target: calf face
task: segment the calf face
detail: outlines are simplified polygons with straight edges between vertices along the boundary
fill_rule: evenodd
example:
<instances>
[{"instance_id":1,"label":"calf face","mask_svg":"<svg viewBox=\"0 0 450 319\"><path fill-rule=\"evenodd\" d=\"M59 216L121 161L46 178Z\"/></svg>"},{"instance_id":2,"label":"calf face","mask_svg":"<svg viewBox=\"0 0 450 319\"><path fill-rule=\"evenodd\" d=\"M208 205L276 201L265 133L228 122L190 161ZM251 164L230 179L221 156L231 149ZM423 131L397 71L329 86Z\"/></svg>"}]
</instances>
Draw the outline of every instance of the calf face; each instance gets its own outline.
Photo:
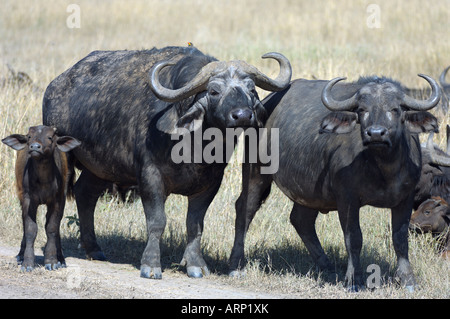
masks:
<instances>
[{"instance_id":1,"label":"calf face","mask_svg":"<svg viewBox=\"0 0 450 319\"><path fill-rule=\"evenodd\" d=\"M68 177L69 172L65 155L58 151L67 152L80 145L79 141L71 137L58 137L55 133L56 129L45 126L30 127L27 135L14 134L5 138L1 141L14 149L19 151L15 167L17 188L22 211L23 225L23 237L21 247L17 258L23 270L31 271L34 267L34 243L37 233L36 215L38 206L42 204L47 204L46 226L47 242L44 252L45 269L56 269L65 264L60 241L59 230L64 208Z\"/></svg>"},{"instance_id":2,"label":"calf face","mask_svg":"<svg viewBox=\"0 0 450 319\"><path fill-rule=\"evenodd\" d=\"M440 234L446 231L450 224L450 208L447 202L439 197L434 197L423 202L419 207L413 214L410 221L410 228L423 232L427 233Z\"/></svg>"},{"instance_id":3,"label":"calf face","mask_svg":"<svg viewBox=\"0 0 450 319\"><path fill-rule=\"evenodd\" d=\"M63 152L67 152L80 145L79 141L71 137L66 136L58 137L56 134L56 129L46 126L41 125L30 127L27 135L14 134L7 137L2 140L3 143L18 151L28 148L28 153L32 158L37 159L48 158L52 157L56 147Z\"/></svg>"}]
</instances>

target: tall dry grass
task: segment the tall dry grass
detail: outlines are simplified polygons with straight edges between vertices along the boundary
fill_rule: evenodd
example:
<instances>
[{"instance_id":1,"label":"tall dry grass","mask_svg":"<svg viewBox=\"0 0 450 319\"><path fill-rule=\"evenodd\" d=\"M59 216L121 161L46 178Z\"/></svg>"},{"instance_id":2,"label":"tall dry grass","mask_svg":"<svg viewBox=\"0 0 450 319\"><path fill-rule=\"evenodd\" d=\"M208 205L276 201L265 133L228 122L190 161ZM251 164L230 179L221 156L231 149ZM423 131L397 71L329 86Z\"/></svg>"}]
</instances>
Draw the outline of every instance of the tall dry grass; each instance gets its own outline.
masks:
<instances>
[{"instance_id":1,"label":"tall dry grass","mask_svg":"<svg viewBox=\"0 0 450 319\"><path fill-rule=\"evenodd\" d=\"M179 0L151 1L42 1L4 0L0 12L0 89L0 137L19 132L25 132L28 126L41 123L42 92L51 80L93 50L139 49L172 45L185 45L189 40L202 51L221 59L244 59L271 75L277 75L276 63L259 59L261 55L270 51L277 51L287 55L293 65L294 77L329 79L336 76L347 76L351 81L362 75L378 74L392 77L411 87L423 87L427 85L415 75L423 72L436 78L450 62L450 0L422 1L270 1L266 0L236 1L183 1ZM363 268L374 263L381 267L383 283L382 288L349 296L340 285L327 281L315 268L304 246L287 219L292 203L275 187L252 224L246 242L246 254L250 258L246 279L232 279L225 276L234 234L234 203L240 192L240 166L235 161L227 169L222 187L207 213L202 247L205 257L213 272L212 279L246 287L288 293L307 298L450 298L449 263L441 259L436 252L435 243L430 236L410 236L410 255L415 274L422 288L409 295L391 283L396 263L390 235L390 214L388 210L366 207L361 210L361 221L364 238L362 257ZM111 261L128 262L138 266L146 238L145 222L140 201L124 204L109 196L99 201L96 213L96 228L99 241ZM5 146L0 146L0 242L19 246L21 237L20 211L14 188L14 152ZM177 270L185 245L185 231L186 199L172 194L166 204L168 221L162 244L164 271ZM341 278L345 274L346 254L337 214L333 212L318 217L317 229L325 250L334 262ZM66 254L82 254L77 249L77 230L64 220L62 227L63 241ZM81 29L71 29L66 26L67 6L75 2L81 10ZM34 82L32 86L19 86L4 80L11 76L7 63L16 71L26 72ZM368 28L368 5L375 3L380 9L380 28ZM37 245L45 245L45 235L42 229L44 214L41 207ZM75 203L68 202L65 216L76 215ZM441 134L434 139L443 148L446 139ZM439 114L442 129L450 119Z\"/></svg>"}]
</instances>

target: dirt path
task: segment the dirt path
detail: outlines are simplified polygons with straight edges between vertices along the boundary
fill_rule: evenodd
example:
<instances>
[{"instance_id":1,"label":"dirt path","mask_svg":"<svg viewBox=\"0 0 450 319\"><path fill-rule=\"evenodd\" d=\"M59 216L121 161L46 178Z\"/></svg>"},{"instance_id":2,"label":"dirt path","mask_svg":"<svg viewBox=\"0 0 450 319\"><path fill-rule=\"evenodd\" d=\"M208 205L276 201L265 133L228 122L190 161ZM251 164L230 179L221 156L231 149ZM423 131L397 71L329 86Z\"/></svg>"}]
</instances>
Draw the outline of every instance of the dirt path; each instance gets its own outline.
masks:
<instances>
[{"instance_id":1,"label":"dirt path","mask_svg":"<svg viewBox=\"0 0 450 319\"><path fill-rule=\"evenodd\" d=\"M66 258L67 268L51 271L45 271L40 265L31 273L21 272L15 258L18 248L2 246L0 244L0 299L17 298L42 298L46 299L57 298L65 299L92 298L151 298L174 299L194 299L198 298L207 299L261 299L284 298L289 296L271 294L262 292L253 292L219 283L213 276L201 279L190 279L185 274L169 270L163 272L163 280L152 280L140 278L138 269L129 264L115 264L107 262L99 262L70 257ZM36 251L37 260L43 260L42 252Z\"/></svg>"}]
</instances>

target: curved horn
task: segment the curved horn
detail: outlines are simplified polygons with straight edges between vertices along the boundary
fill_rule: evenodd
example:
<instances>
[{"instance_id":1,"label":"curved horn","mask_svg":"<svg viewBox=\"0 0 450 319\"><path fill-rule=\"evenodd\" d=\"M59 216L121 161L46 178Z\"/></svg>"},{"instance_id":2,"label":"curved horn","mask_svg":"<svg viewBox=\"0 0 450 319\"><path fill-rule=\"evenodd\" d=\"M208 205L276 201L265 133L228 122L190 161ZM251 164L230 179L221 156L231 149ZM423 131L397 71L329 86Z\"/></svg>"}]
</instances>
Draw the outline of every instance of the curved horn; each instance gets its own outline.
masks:
<instances>
[{"instance_id":1,"label":"curved horn","mask_svg":"<svg viewBox=\"0 0 450 319\"><path fill-rule=\"evenodd\" d=\"M334 100L332 96L331 91L334 85L338 82L347 79L344 77L338 77L329 81L327 85L324 88L321 96L323 104L331 111L348 111L352 109L356 104L356 93L348 99L342 101Z\"/></svg>"},{"instance_id":2,"label":"curved horn","mask_svg":"<svg viewBox=\"0 0 450 319\"><path fill-rule=\"evenodd\" d=\"M165 87L160 83L159 78L160 71L165 67L174 65L175 63L168 61L163 61L154 65L151 70L149 75L150 79L150 86L155 95L160 99L167 102L176 102L205 90L209 79L215 70L218 66L224 64L221 62L212 62L204 66L196 76L187 84L181 88L177 89L169 89Z\"/></svg>"},{"instance_id":3,"label":"curved horn","mask_svg":"<svg viewBox=\"0 0 450 319\"><path fill-rule=\"evenodd\" d=\"M431 95L428 100L418 100L411 97L405 94L403 97L403 101L404 105L414 110L420 111L424 111L429 110L436 106L439 102L441 94L439 86L435 80L428 76L421 74L417 74L426 80L430 85L432 89Z\"/></svg>"},{"instance_id":4,"label":"curved horn","mask_svg":"<svg viewBox=\"0 0 450 319\"><path fill-rule=\"evenodd\" d=\"M446 156L437 154L435 148L434 149L433 136L433 132L431 132L429 136L426 144L426 148L429 152L431 160L431 162L437 165L450 167L450 156Z\"/></svg>"},{"instance_id":5,"label":"curved horn","mask_svg":"<svg viewBox=\"0 0 450 319\"><path fill-rule=\"evenodd\" d=\"M444 69L439 78L439 81L442 87L446 86L450 86L450 83L446 83L445 78L447 73L450 68L450 66L449 66L445 69Z\"/></svg>"},{"instance_id":6,"label":"curved horn","mask_svg":"<svg viewBox=\"0 0 450 319\"><path fill-rule=\"evenodd\" d=\"M292 74L292 68L290 63L288 59L283 55L279 53L275 52L271 52L263 55L262 58L265 59L270 58L274 59L278 62L280 67L280 71L278 75L275 79L271 79L267 76L255 68L256 71L252 73L255 77L255 85L265 90L272 91L280 91L286 88L290 82Z\"/></svg>"}]
</instances>

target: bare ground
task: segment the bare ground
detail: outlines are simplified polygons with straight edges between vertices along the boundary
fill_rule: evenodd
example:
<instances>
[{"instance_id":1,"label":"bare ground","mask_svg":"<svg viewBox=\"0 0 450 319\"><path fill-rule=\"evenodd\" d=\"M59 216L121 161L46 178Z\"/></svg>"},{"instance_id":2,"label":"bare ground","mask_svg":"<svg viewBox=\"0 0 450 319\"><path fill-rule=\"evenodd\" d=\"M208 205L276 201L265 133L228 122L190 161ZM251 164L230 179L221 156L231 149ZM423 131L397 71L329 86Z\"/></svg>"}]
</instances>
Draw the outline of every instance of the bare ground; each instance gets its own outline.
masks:
<instances>
[{"instance_id":1,"label":"bare ground","mask_svg":"<svg viewBox=\"0 0 450 319\"><path fill-rule=\"evenodd\" d=\"M200 279L191 279L179 271L167 270L163 273L163 280L150 280L139 277L139 270L130 264L122 264L92 261L73 257L66 257L67 267L54 271L45 270L40 264L31 272L21 272L15 257L19 248L0 245L0 299L51 299L55 298L64 299L117 298L172 299L262 299L285 298L290 296L263 292L254 292L239 288L229 286L219 282L212 276ZM36 249L36 260L42 264L43 256L41 252Z\"/></svg>"}]
</instances>

